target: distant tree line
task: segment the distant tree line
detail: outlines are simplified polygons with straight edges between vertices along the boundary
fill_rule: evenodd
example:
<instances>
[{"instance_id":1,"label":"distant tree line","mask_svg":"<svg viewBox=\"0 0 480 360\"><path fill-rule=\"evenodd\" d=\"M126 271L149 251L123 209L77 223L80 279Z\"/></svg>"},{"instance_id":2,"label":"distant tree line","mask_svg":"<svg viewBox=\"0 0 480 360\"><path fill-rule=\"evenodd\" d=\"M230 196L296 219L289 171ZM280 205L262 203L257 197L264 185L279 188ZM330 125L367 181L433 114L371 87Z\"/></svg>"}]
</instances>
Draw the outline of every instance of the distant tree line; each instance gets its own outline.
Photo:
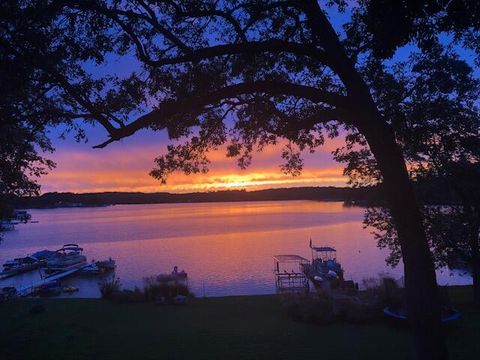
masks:
<instances>
[{"instance_id":1,"label":"distant tree line","mask_svg":"<svg viewBox=\"0 0 480 360\"><path fill-rule=\"evenodd\" d=\"M212 202L259 201L294 200L344 201L354 204L375 204L382 201L381 189L377 187L351 188L344 187L300 187L296 188L285 188L250 191L242 190L210 191L211 192L174 193L161 192L153 193L127 192L110 192L77 194L73 193L48 193L34 197L21 197L11 198L11 202L18 208L42 208L84 206L97 206L121 204L144 204L167 203Z\"/></svg>"},{"instance_id":2,"label":"distant tree line","mask_svg":"<svg viewBox=\"0 0 480 360\"><path fill-rule=\"evenodd\" d=\"M249 191L245 190L231 190L200 192L180 193L157 192L153 193L131 192L108 192L88 193L54 192L46 193L40 196L24 197L10 197L10 207L23 208L43 208L89 206L100 206L122 204L188 203L205 202L265 201L305 200L328 201L344 201L346 205L367 206L377 206L381 207L386 204L381 184L376 186L354 187L301 187L270 189ZM447 205L458 204L460 200L453 191L448 191L441 179L431 179L427 182L415 182L416 195L425 203L435 205Z\"/></svg>"}]
</instances>

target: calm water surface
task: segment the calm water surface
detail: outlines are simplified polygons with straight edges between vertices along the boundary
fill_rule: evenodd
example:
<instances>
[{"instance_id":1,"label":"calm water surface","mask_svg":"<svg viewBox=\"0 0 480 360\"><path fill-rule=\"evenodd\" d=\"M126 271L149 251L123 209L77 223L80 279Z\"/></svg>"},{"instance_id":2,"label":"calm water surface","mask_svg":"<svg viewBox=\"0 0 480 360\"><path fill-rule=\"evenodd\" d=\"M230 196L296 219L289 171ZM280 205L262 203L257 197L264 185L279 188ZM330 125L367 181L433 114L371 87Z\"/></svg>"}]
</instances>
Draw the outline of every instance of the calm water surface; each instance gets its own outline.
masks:
<instances>
[{"instance_id":1,"label":"calm water surface","mask_svg":"<svg viewBox=\"0 0 480 360\"><path fill-rule=\"evenodd\" d=\"M213 296L275 293L272 256L279 254L297 254L310 259L311 255L308 245L310 237L316 245L330 245L336 247L338 258L345 270L345 278L360 282L365 278L377 276L382 273L401 278L402 266L395 269L387 267L384 260L387 253L378 249L369 231L362 228L363 209L345 206L340 202L288 201L265 202L133 205L121 205L97 208L76 208L37 210L30 211L36 223L18 225L15 231L4 233L4 240L0 245L0 263L12 258L27 255L42 249L56 250L66 243L79 243L88 259L102 260L112 256L117 262L116 274L126 289L141 285L144 277L161 273L170 272L175 265L188 272L190 285L197 296ZM80 287L80 292L71 296L86 297L99 296L98 287L99 278L80 277L66 280L66 284L73 284ZM440 284L471 284L471 277L448 271L437 272ZM37 271L17 277L0 281L0 286L14 285L19 286L27 285L40 278Z\"/></svg>"}]
</instances>

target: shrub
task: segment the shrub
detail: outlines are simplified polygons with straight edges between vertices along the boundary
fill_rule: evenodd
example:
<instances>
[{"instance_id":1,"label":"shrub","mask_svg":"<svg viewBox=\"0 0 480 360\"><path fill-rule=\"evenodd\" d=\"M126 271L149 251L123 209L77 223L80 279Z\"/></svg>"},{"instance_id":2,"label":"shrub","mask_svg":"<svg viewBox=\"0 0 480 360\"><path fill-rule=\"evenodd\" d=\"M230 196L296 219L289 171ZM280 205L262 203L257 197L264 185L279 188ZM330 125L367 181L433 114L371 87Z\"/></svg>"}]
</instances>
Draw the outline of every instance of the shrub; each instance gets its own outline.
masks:
<instances>
[{"instance_id":1,"label":"shrub","mask_svg":"<svg viewBox=\"0 0 480 360\"><path fill-rule=\"evenodd\" d=\"M179 295L187 297L192 297L193 295L190 290L188 285L185 281L179 280L173 280L169 278L165 278L160 276L156 277L153 276L151 277L144 278L144 296L147 301L158 301L162 298L169 302L177 296Z\"/></svg>"},{"instance_id":2,"label":"shrub","mask_svg":"<svg viewBox=\"0 0 480 360\"><path fill-rule=\"evenodd\" d=\"M139 288L135 287L135 289L133 290L129 290L125 289L121 291L114 291L111 295L110 300L111 300L118 303L129 304L136 303L140 303L145 301L145 297L143 293Z\"/></svg>"},{"instance_id":3,"label":"shrub","mask_svg":"<svg viewBox=\"0 0 480 360\"><path fill-rule=\"evenodd\" d=\"M349 296L339 297L335 299L336 310L336 314L345 321L355 323L369 323L377 320L382 317L382 309L388 305L403 303L403 291L398 286L395 280L386 276L381 276L378 278L367 278L362 281L364 290L353 295Z\"/></svg>"},{"instance_id":4,"label":"shrub","mask_svg":"<svg viewBox=\"0 0 480 360\"><path fill-rule=\"evenodd\" d=\"M121 291L121 283L119 278L115 278L115 276L111 276L111 277L104 278L98 285L103 299L111 299L113 294Z\"/></svg>"}]
</instances>

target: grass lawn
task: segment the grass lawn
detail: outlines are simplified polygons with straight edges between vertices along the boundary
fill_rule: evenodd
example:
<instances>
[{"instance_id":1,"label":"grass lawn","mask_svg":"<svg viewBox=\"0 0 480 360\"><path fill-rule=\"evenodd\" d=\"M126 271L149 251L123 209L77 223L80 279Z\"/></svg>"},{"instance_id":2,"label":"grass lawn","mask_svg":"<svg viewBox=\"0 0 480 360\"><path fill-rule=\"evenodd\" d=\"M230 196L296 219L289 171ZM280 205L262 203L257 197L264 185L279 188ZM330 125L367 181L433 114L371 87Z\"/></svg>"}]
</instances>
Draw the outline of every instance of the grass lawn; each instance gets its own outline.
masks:
<instances>
[{"instance_id":1,"label":"grass lawn","mask_svg":"<svg viewBox=\"0 0 480 360\"><path fill-rule=\"evenodd\" d=\"M196 359L383 359L400 359L411 358L413 353L411 336L407 330L392 327L382 321L369 325L356 325L341 323L325 326L317 326L294 322L287 317L278 296L252 296L200 299L195 299L185 306L156 306L152 304L115 304L97 299L25 299L0 305L0 359L53 359L57 360L70 359ZM465 317L447 332L451 359L474 359L480 354L480 310L473 307L470 301L471 287L450 288L453 301ZM41 303L46 307L46 312L32 315L29 311L33 305Z\"/></svg>"}]
</instances>

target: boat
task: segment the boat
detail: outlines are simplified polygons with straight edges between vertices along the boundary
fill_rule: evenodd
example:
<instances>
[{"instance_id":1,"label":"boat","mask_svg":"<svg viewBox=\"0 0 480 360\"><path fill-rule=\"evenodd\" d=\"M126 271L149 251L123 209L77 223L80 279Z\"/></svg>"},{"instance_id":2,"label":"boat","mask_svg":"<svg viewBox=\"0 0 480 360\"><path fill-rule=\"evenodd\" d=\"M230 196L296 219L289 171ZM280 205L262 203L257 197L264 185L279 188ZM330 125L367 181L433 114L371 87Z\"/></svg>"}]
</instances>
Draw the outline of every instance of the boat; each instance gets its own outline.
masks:
<instances>
[{"instance_id":1,"label":"boat","mask_svg":"<svg viewBox=\"0 0 480 360\"><path fill-rule=\"evenodd\" d=\"M39 260L30 256L21 258L17 258L8 261L3 264L3 269L0 273L0 279L2 279L10 277L39 268L44 264L44 260Z\"/></svg>"},{"instance_id":2,"label":"boat","mask_svg":"<svg viewBox=\"0 0 480 360\"><path fill-rule=\"evenodd\" d=\"M312 262L310 263L302 264L304 274L314 283L314 285L323 287L328 286L332 288L337 288L344 282L344 272L340 264L337 260L336 249L329 246L314 246L311 239L310 242L310 246L312 254Z\"/></svg>"},{"instance_id":3,"label":"boat","mask_svg":"<svg viewBox=\"0 0 480 360\"><path fill-rule=\"evenodd\" d=\"M50 256L46 258L46 267L45 271L48 273L68 270L87 265L86 257L82 253L83 249L76 244L66 244L60 249L56 251Z\"/></svg>"},{"instance_id":4,"label":"boat","mask_svg":"<svg viewBox=\"0 0 480 360\"><path fill-rule=\"evenodd\" d=\"M46 263L46 260L50 258L56 254L56 252L54 251L44 249L33 254L30 256L38 260L44 260Z\"/></svg>"}]
</instances>

